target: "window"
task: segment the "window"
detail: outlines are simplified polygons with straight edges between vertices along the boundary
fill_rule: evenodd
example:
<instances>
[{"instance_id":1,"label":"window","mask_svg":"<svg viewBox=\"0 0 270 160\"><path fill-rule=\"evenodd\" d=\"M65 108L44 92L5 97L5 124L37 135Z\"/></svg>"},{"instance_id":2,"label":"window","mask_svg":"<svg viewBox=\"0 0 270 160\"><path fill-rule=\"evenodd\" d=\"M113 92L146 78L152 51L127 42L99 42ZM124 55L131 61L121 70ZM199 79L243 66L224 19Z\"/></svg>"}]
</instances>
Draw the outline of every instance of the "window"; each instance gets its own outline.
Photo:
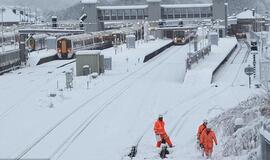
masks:
<instances>
[{"instance_id":1,"label":"window","mask_svg":"<svg viewBox=\"0 0 270 160\"><path fill-rule=\"evenodd\" d=\"M168 19L172 19L173 17L173 9L172 8L168 8L167 11L167 13Z\"/></svg>"},{"instance_id":2,"label":"window","mask_svg":"<svg viewBox=\"0 0 270 160\"><path fill-rule=\"evenodd\" d=\"M200 18L200 8L198 7L196 8L194 8L194 18Z\"/></svg>"},{"instance_id":3,"label":"window","mask_svg":"<svg viewBox=\"0 0 270 160\"><path fill-rule=\"evenodd\" d=\"M180 8L175 8L174 11L175 18L180 18L180 10L181 12Z\"/></svg>"},{"instance_id":4,"label":"window","mask_svg":"<svg viewBox=\"0 0 270 160\"><path fill-rule=\"evenodd\" d=\"M112 13L111 18L111 20L117 20L117 10L112 10L111 13Z\"/></svg>"},{"instance_id":5,"label":"window","mask_svg":"<svg viewBox=\"0 0 270 160\"><path fill-rule=\"evenodd\" d=\"M118 18L116 19L120 20L124 20L123 19L124 10L118 10L118 14L117 12Z\"/></svg>"},{"instance_id":6,"label":"window","mask_svg":"<svg viewBox=\"0 0 270 160\"><path fill-rule=\"evenodd\" d=\"M181 18L187 18L187 9L185 8L180 8L180 14Z\"/></svg>"},{"instance_id":7,"label":"window","mask_svg":"<svg viewBox=\"0 0 270 160\"><path fill-rule=\"evenodd\" d=\"M137 14L137 10L133 9L131 11L131 19L136 19Z\"/></svg>"},{"instance_id":8,"label":"window","mask_svg":"<svg viewBox=\"0 0 270 160\"><path fill-rule=\"evenodd\" d=\"M187 13L188 17L187 15L188 18L193 18L194 16L194 9L192 8L187 8Z\"/></svg>"},{"instance_id":9,"label":"window","mask_svg":"<svg viewBox=\"0 0 270 160\"><path fill-rule=\"evenodd\" d=\"M104 13L104 20L110 20L110 14L111 16L110 11L111 10L105 10Z\"/></svg>"},{"instance_id":10,"label":"window","mask_svg":"<svg viewBox=\"0 0 270 160\"><path fill-rule=\"evenodd\" d=\"M131 14L129 9L125 9L124 11L125 17L125 19L130 19L130 16Z\"/></svg>"},{"instance_id":11,"label":"window","mask_svg":"<svg viewBox=\"0 0 270 160\"><path fill-rule=\"evenodd\" d=\"M144 19L144 11L145 10L141 9L136 10L138 11L138 19Z\"/></svg>"}]
</instances>

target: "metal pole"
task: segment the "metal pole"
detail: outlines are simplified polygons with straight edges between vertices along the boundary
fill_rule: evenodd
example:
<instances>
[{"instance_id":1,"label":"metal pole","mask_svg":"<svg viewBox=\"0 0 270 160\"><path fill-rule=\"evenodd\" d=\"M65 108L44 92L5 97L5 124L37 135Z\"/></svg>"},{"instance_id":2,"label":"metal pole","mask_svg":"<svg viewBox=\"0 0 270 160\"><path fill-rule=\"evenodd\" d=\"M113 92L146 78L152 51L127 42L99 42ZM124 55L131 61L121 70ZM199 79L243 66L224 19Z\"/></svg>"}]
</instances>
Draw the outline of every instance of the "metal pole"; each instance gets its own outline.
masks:
<instances>
[{"instance_id":1,"label":"metal pole","mask_svg":"<svg viewBox=\"0 0 270 160\"><path fill-rule=\"evenodd\" d=\"M189 37L189 53L191 53L191 49L190 42L191 44L190 40L190 36ZM189 36L190 35L190 31L189 29L188 32Z\"/></svg>"},{"instance_id":2,"label":"metal pole","mask_svg":"<svg viewBox=\"0 0 270 160\"><path fill-rule=\"evenodd\" d=\"M249 88L251 88L251 76L249 74Z\"/></svg>"},{"instance_id":3,"label":"metal pole","mask_svg":"<svg viewBox=\"0 0 270 160\"><path fill-rule=\"evenodd\" d=\"M2 6L1 11L2 25L1 29L2 35L2 54L4 54L4 24L3 15L4 9Z\"/></svg>"}]
</instances>

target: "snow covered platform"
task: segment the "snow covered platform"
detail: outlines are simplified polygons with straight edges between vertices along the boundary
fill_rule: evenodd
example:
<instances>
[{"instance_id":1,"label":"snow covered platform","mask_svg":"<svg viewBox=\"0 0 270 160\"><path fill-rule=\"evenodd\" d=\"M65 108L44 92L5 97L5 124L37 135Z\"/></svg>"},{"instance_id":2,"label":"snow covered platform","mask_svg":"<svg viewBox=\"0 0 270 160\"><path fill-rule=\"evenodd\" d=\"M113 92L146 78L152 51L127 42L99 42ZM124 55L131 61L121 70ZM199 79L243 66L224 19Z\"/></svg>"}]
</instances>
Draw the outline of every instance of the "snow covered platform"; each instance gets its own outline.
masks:
<instances>
[{"instance_id":1,"label":"snow covered platform","mask_svg":"<svg viewBox=\"0 0 270 160\"><path fill-rule=\"evenodd\" d=\"M210 54L197 64L193 65L192 69L187 71L186 76L184 82L184 84L189 85L207 85L211 84L213 75L215 72L226 59L231 53L235 48L237 45L237 40L234 36L229 38L220 38L219 40L219 44L218 46L214 45L211 46L212 50Z\"/></svg>"},{"instance_id":2,"label":"snow covered platform","mask_svg":"<svg viewBox=\"0 0 270 160\"><path fill-rule=\"evenodd\" d=\"M172 43L172 40L167 39L167 40L158 39L154 41L150 41L146 43L142 43L139 41L136 42L136 48L126 48L126 44L124 44L120 46L117 48L112 47L104 50L100 53L106 56L111 56L112 58L117 56L119 59L119 57L126 58L128 53L128 57L138 60L138 59L143 60L144 60L145 57L162 48Z\"/></svg>"},{"instance_id":3,"label":"snow covered platform","mask_svg":"<svg viewBox=\"0 0 270 160\"><path fill-rule=\"evenodd\" d=\"M57 58L56 55L56 50L52 49L50 50L45 49L43 50L42 50L31 52L29 54L28 64L31 66L33 66L48 62L56 59Z\"/></svg>"}]
</instances>

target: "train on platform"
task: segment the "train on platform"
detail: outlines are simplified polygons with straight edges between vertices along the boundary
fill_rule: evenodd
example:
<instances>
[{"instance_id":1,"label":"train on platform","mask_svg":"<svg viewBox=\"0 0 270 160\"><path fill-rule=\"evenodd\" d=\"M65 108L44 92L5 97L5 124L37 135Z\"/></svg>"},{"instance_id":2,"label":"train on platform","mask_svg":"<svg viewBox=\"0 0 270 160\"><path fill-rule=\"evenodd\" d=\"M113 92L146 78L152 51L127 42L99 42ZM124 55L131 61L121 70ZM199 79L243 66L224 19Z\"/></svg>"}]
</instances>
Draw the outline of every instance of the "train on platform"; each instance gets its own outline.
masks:
<instances>
[{"instance_id":1,"label":"train on platform","mask_svg":"<svg viewBox=\"0 0 270 160\"><path fill-rule=\"evenodd\" d=\"M183 45L187 43L193 39L195 35L195 32L194 31L186 30L174 30L173 33L173 43L176 45Z\"/></svg>"},{"instance_id":2,"label":"train on platform","mask_svg":"<svg viewBox=\"0 0 270 160\"><path fill-rule=\"evenodd\" d=\"M135 35L139 33L137 29L131 28L120 28L122 29L115 30L111 30L96 32L94 32L90 34L81 34L68 36L64 36L57 39L57 55L59 59L69 59L74 58L76 51L83 50L99 49L100 50L108 48L113 46L114 45L118 45L125 42L126 38L126 35L133 34Z\"/></svg>"},{"instance_id":3,"label":"train on platform","mask_svg":"<svg viewBox=\"0 0 270 160\"><path fill-rule=\"evenodd\" d=\"M240 33L235 33L236 38L241 40L242 39L247 39L247 34L244 32L238 32Z\"/></svg>"},{"instance_id":4,"label":"train on platform","mask_svg":"<svg viewBox=\"0 0 270 160\"><path fill-rule=\"evenodd\" d=\"M1 47L3 43L6 45L11 45L15 43L18 43L19 41L19 34L14 32L15 33L11 32L13 33L4 34L3 39L1 34L0 36L0 45Z\"/></svg>"},{"instance_id":5,"label":"train on platform","mask_svg":"<svg viewBox=\"0 0 270 160\"><path fill-rule=\"evenodd\" d=\"M179 19L180 20L175 19L177 20L162 20L158 22L158 24L160 28L171 27L183 27L184 23L183 20Z\"/></svg>"},{"instance_id":6,"label":"train on platform","mask_svg":"<svg viewBox=\"0 0 270 160\"><path fill-rule=\"evenodd\" d=\"M29 52L40 50L45 49L46 47L46 38L49 36L46 34L37 34L33 35L30 35L28 39L26 41L26 45Z\"/></svg>"}]
</instances>

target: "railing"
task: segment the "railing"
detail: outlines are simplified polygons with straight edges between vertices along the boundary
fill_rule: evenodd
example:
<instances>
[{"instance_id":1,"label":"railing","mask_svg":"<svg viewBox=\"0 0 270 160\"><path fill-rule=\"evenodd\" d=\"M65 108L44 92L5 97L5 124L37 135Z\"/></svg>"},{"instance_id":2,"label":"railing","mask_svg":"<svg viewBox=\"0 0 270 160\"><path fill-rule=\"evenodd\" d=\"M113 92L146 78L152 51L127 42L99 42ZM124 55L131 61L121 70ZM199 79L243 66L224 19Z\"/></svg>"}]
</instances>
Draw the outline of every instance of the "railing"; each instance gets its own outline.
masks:
<instances>
[{"instance_id":1,"label":"railing","mask_svg":"<svg viewBox=\"0 0 270 160\"><path fill-rule=\"evenodd\" d=\"M209 45L205 47L200 50L196 51L198 52L192 53L188 53L188 58L186 60L186 70L190 70L192 66L194 63L198 63L200 59L202 59L211 52L211 45Z\"/></svg>"},{"instance_id":2,"label":"railing","mask_svg":"<svg viewBox=\"0 0 270 160\"><path fill-rule=\"evenodd\" d=\"M170 42L170 43L160 48L149 54L145 56L143 63L147 62L148 61L158 55L162 52L168 48L170 48L173 44L173 42Z\"/></svg>"}]
</instances>

